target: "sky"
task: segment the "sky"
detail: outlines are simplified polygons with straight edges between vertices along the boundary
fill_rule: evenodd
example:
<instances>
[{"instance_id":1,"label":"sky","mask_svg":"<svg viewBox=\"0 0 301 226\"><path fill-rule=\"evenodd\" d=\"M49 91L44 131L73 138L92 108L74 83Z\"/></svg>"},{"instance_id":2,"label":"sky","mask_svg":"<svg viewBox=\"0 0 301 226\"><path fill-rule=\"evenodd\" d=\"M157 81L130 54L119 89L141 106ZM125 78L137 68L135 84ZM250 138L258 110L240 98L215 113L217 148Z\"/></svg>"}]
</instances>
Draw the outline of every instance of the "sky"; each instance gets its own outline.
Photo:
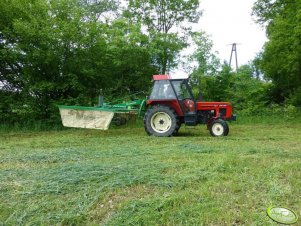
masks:
<instances>
[{"instance_id":1,"label":"sky","mask_svg":"<svg viewBox=\"0 0 301 226\"><path fill-rule=\"evenodd\" d=\"M219 52L219 57L222 61L227 60L229 63L232 46L231 43L237 43L238 66L246 64L254 58L258 52L262 49L263 45L267 39L264 30L260 25L255 23L251 15L253 5L256 0L201 0L200 4L203 14L197 26L197 28L204 31L210 36L214 44L214 50ZM235 62L235 58L232 58L232 62Z\"/></svg>"}]
</instances>

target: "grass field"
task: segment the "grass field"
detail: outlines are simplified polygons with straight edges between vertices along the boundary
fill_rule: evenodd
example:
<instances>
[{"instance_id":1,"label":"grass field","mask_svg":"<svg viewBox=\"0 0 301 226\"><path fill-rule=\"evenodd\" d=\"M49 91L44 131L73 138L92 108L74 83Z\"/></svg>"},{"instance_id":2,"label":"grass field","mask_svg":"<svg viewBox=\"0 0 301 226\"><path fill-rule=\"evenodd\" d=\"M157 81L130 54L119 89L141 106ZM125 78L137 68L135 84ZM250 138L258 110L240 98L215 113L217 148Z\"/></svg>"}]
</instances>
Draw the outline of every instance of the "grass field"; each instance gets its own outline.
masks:
<instances>
[{"instance_id":1,"label":"grass field","mask_svg":"<svg viewBox=\"0 0 301 226\"><path fill-rule=\"evenodd\" d=\"M266 209L270 206L282 206L291 208L301 217L301 120L297 119L287 123L265 123L251 122L243 124L239 122L230 124L230 133L228 137L216 138L211 137L205 127L188 128L182 127L177 137L165 138L148 137L140 126L117 128L107 131L83 130L77 129L47 132L0 133L0 225L164 225L277 225L266 216ZM300 219L296 225L301 225Z\"/></svg>"}]
</instances>

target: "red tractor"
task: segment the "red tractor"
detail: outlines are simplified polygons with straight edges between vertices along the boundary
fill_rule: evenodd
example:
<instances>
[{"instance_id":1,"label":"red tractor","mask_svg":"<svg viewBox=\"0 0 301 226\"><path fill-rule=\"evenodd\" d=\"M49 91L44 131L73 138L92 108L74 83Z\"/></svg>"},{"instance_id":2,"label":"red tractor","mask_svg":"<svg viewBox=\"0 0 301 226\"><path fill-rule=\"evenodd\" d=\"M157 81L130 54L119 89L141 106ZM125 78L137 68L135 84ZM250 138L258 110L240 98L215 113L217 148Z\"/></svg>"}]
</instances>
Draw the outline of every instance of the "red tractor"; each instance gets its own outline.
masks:
<instances>
[{"instance_id":1,"label":"red tractor","mask_svg":"<svg viewBox=\"0 0 301 226\"><path fill-rule=\"evenodd\" d=\"M147 110L144 117L144 126L147 133L154 136L165 137L175 135L179 132L178 131L183 123L188 126L194 126L198 124L206 124L212 136L227 136L229 132L229 128L226 121L231 120L236 120L236 116L232 114L232 105L228 102L209 102L195 101L193 97L191 89L188 83L188 79L173 79L166 75L154 75L153 78L154 82L151 94L146 102Z\"/></svg>"}]
</instances>

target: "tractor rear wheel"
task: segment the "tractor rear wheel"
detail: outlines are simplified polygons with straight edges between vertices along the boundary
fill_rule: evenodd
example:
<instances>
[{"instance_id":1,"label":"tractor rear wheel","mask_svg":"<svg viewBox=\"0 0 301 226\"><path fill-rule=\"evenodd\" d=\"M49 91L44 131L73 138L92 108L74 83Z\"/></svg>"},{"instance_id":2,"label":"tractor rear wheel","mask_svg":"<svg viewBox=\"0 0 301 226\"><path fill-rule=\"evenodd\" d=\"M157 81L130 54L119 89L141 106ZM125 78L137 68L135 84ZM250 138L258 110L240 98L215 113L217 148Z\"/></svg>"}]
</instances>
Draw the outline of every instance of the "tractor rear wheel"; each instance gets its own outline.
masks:
<instances>
[{"instance_id":1,"label":"tractor rear wheel","mask_svg":"<svg viewBox=\"0 0 301 226\"><path fill-rule=\"evenodd\" d=\"M178 121L176 127L175 131L174 131L173 135L177 135L179 130L181 127L181 122Z\"/></svg>"},{"instance_id":2,"label":"tractor rear wheel","mask_svg":"<svg viewBox=\"0 0 301 226\"><path fill-rule=\"evenodd\" d=\"M176 134L176 129L178 129L178 120L175 111L167 106L160 105L156 105L148 109L145 115L144 119L144 123L145 131L150 135L152 135L160 137L167 137Z\"/></svg>"},{"instance_id":3,"label":"tractor rear wheel","mask_svg":"<svg viewBox=\"0 0 301 226\"><path fill-rule=\"evenodd\" d=\"M227 122L221 119L216 119L218 120L215 120L211 122L209 127L210 133L213 136L217 136L215 137L222 136L227 136L229 132L229 128L227 123L225 123Z\"/></svg>"}]
</instances>

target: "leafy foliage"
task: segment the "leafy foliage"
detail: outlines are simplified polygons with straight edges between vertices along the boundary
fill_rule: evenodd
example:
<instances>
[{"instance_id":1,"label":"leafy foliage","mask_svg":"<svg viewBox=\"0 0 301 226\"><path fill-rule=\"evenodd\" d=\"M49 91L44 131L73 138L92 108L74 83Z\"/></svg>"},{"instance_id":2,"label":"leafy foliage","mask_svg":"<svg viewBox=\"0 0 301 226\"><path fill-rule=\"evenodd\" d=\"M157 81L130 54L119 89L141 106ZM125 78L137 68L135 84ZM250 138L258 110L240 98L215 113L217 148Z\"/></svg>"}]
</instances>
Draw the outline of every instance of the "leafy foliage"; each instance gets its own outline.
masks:
<instances>
[{"instance_id":1,"label":"leafy foliage","mask_svg":"<svg viewBox=\"0 0 301 226\"><path fill-rule=\"evenodd\" d=\"M160 1L158 5L156 1L130 1L128 6L123 13L118 1L86 0L55 0L51 1L41 0L28 1L22 0L0 1L0 94L3 99L0 108L1 120L10 123L31 119L56 121L58 115L57 104L72 104L91 105L96 104L96 97L101 94L114 98L137 92L149 90L151 75L176 66L176 56L187 44L182 36L171 30L187 21L196 21L198 17L198 0ZM143 14L136 14L142 10ZM144 32L146 25L148 30Z\"/></svg>"},{"instance_id":2,"label":"leafy foliage","mask_svg":"<svg viewBox=\"0 0 301 226\"><path fill-rule=\"evenodd\" d=\"M48 119L57 114L57 103L93 105L97 96L101 91L111 96L117 93L119 96L125 93L139 91L148 89L149 76L157 71L151 64L151 55L148 49L150 45L148 37L141 32L141 26L128 23L125 19L109 16L110 20L104 15L116 9L114 2L98 1L84 1L56 0L52 1L36 0L27 5L27 1L19 0L1 1L0 6L1 19L0 24L0 81L3 85L0 94L8 99L4 102L11 102L8 100L22 98L21 104L8 104L1 107L1 111L9 113L18 112L19 119L28 118L28 113L37 120L43 120ZM16 121L11 116L5 120ZM102 22L103 17L107 20Z\"/></svg>"},{"instance_id":3,"label":"leafy foliage","mask_svg":"<svg viewBox=\"0 0 301 226\"><path fill-rule=\"evenodd\" d=\"M190 57L191 62L196 63L196 65L193 70L191 77L194 87L194 89L206 89L206 88L202 86L201 77L207 76L213 76L217 74L221 66L220 60L217 56L215 52L214 54L212 50L213 46L213 42L210 39L208 35L207 35L203 32L193 32L192 35L192 40L196 48L192 55Z\"/></svg>"},{"instance_id":4,"label":"leafy foliage","mask_svg":"<svg viewBox=\"0 0 301 226\"><path fill-rule=\"evenodd\" d=\"M153 61L161 73L164 74L174 67L177 62L176 60L179 53L182 49L188 45L187 38L188 33L186 31L190 30L189 23L194 23L198 21L200 14L198 10L199 2L198 0L164 0L160 1L150 0L128 0L129 7L125 14L126 16L130 17L133 22L138 22L145 26L151 40L154 52L154 56Z\"/></svg>"},{"instance_id":5,"label":"leafy foliage","mask_svg":"<svg viewBox=\"0 0 301 226\"><path fill-rule=\"evenodd\" d=\"M216 53L212 51L213 43L205 33L194 33L192 37L197 47L191 57L191 61L195 61L196 65L190 78L194 94L204 101L230 101L234 106L235 110L241 113L255 114L259 109L264 108L271 103L267 97L268 92L271 87L270 83L260 79L260 75L258 73L257 59L249 65L244 65L239 68L237 72L233 72L226 62L222 65Z\"/></svg>"},{"instance_id":6,"label":"leafy foliage","mask_svg":"<svg viewBox=\"0 0 301 226\"><path fill-rule=\"evenodd\" d=\"M198 21L200 14L198 9L199 0L166 0L162 1L146 0L128 0L126 6L121 6L117 0L54 0L50 1L42 0L2 0L0 4L0 122L12 124L44 123L53 124L59 121L57 104L94 106L97 102L97 95L102 94L112 99L122 97L141 91L147 93L151 85L150 80L152 74L167 73L178 66L184 60L179 57L181 52L192 43L197 47L190 59L197 64L190 76L195 95L202 90L204 100L221 101L231 101L237 110L247 113L256 112L266 106L277 106L284 103L286 108L293 106L301 106L301 54L300 1L258 0L254 6L253 11L260 23L267 26L269 41L253 63L242 67L234 74L225 62L224 66L212 50L213 44L209 36L202 32L192 32L192 24Z\"/></svg>"},{"instance_id":7,"label":"leafy foliage","mask_svg":"<svg viewBox=\"0 0 301 226\"><path fill-rule=\"evenodd\" d=\"M277 103L282 103L285 101L300 106L301 69L301 44L300 40L301 34L301 2L293 0L287 1L282 1L278 0L274 1L266 0L258 0L254 6L253 12L257 17L259 22L266 24L267 28L267 35L269 40L264 47L261 60L259 62L259 66L267 79L271 79L274 85L271 93L273 100Z\"/></svg>"}]
</instances>

